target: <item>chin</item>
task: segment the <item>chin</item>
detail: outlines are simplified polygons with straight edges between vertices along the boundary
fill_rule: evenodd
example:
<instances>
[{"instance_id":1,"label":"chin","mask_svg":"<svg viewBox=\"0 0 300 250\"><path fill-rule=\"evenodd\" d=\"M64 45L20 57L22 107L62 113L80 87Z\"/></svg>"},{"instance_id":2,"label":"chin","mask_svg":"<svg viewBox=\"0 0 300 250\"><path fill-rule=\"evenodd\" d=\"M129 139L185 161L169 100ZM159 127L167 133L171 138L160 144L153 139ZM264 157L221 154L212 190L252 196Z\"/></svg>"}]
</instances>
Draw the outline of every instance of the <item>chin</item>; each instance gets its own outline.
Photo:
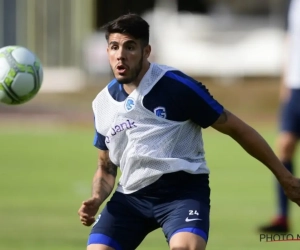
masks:
<instances>
[{"instance_id":1,"label":"chin","mask_svg":"<svg viewBox=\"0 0 300 250\"><path fill-rule=\"evenodd\" d=\"M124 77L116 77L117 81L121 84L128 84L132 82L132 79Z\"/></svg>"}]
</instances>

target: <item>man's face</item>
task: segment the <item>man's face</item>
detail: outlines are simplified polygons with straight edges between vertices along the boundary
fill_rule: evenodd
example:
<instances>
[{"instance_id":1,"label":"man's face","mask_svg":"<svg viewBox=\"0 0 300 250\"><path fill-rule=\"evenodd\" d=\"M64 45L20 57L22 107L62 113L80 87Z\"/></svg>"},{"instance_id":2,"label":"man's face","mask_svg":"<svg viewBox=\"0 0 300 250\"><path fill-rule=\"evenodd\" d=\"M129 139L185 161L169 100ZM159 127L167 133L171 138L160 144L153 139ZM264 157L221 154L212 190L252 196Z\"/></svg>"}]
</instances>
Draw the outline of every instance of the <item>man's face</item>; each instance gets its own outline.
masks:
<instances>
[{"instance_id":1,"label":"man's face","mask_svg":"<svg viewBox=\"0 0 300 250\"><path fill-rule=\"evenodd\" d=\"M141 42L135 39L128 35L124 34L116 33L112 33L109 37L108 42L108 46L107 50L110 64L114 75L118 82L123 84L127 84L133 82L137 78L140 73L142 69L144 57L144 53L145 49L141 47Z\"/></svg>"}]
</instances>

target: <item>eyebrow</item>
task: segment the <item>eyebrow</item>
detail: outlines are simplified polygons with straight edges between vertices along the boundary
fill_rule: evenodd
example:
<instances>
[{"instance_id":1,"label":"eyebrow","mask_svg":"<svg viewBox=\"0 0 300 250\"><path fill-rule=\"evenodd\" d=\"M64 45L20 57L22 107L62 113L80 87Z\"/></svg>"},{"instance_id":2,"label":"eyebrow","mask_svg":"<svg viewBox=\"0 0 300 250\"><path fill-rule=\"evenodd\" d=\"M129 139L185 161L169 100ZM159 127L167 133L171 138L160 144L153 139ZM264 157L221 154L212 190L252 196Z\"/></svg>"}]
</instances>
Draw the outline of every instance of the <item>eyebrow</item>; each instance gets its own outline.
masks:
<instances>
[{"instance_id":1,"label":"eyebrow","mask_svg":"<svg viewBox=\"0 0 300 250\"><path fill-rule=\"evenodd\" d=\"M137 44L137 42L133 40L126 40L128 41L124 42L124 44L132 44L130 43L134 44ZM111 45L117 45L120 44L116 41L112 41L108 44Z\"/></svg>"}]
</instances>

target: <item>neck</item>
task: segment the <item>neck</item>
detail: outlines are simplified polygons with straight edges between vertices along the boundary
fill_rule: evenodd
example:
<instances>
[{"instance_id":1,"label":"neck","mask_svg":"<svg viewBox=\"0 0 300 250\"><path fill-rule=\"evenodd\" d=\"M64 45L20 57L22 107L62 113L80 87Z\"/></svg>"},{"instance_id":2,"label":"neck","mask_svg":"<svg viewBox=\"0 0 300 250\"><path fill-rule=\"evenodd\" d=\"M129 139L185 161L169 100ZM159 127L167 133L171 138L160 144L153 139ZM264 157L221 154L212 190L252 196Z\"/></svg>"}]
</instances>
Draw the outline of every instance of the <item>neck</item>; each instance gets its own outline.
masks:
<instances>
[{"instance_id":1,"label":"neck","mask_svg":"<svg viewBox=\"0 0 300 250\"><path fill-rule=\"evenodd\" d=\"M126 92L126 93L130 94L139 86L140 82L146 73L149 69L150 68L150 64L148 61L144 63L141 71L137 78L133 82L126 84L123 85L123 87Z\"/></svg>"}]
</instances>

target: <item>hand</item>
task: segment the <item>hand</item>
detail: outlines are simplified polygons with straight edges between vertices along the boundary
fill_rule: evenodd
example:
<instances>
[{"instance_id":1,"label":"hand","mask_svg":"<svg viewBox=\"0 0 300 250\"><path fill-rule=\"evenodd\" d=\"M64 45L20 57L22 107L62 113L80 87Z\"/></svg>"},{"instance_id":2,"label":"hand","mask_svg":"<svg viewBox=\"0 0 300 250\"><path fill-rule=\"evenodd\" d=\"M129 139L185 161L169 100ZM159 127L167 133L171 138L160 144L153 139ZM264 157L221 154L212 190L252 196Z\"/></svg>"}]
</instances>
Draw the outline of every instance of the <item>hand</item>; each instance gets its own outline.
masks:
<instances>
[{"instance_id":1,"label":"hand","mask_svg":"<svg viewBox=\"0 0 300 250\"><path fill-rule=\"evenodd\" d=\"M78 211L78 215L80 216L80 220L83 225L87 226L91 226L95 221L95 216L97 213L102 202L97 198L91 198L87 200L82 202L82 204Z\"/></svg>"},{"instance_id":2,"label":"hand","mask_svg":"<svg viewBox=\"0 0 300 250\"><path fill-rule=\"evenodd\" d=\"M283 184L282 185L283 188L287 197L292 201L296 203L299 207L300 205L300 179L296 178L297 177L292 177Z\"/></svg>"}]
</instances>

